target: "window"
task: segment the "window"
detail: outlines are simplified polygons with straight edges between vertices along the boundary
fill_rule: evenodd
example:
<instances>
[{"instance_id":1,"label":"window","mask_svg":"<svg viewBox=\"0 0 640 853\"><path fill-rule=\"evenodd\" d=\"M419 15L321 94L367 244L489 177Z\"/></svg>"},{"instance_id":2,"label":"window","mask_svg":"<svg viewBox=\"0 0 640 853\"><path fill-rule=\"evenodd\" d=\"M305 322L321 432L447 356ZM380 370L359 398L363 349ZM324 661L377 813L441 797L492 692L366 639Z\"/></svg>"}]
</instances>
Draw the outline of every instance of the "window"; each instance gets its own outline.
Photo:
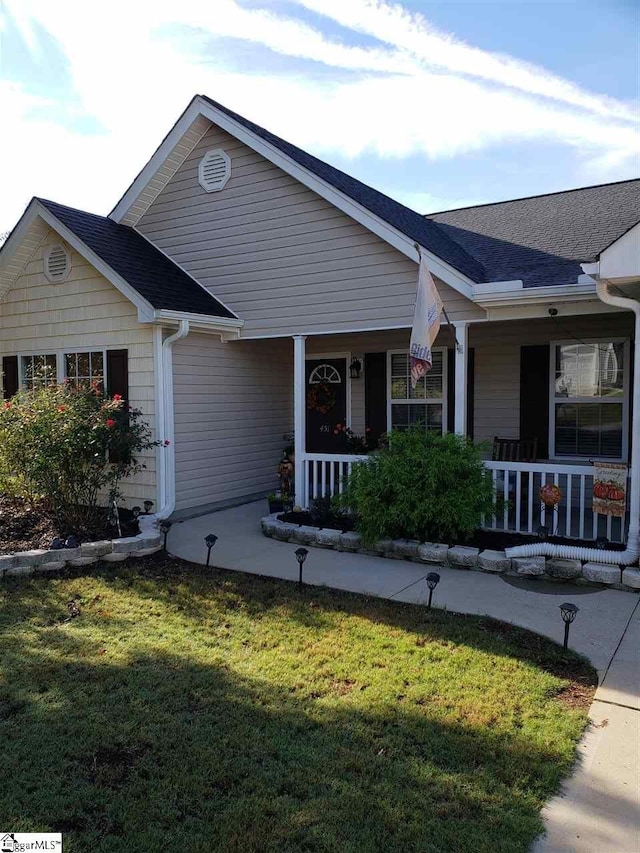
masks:
<instances>
[{"instance_id":1,"label":"window","mask_svg":"<svg viewBox=\"0 0 640 853\"><path fill-rule=\"evenodd\" d=\"M38 354L22 356L21 360L22 376L22 386L30 390L35 388L54 385L58 383L57 372L57 359L55 354Z\"/></svg>"},{"instance_id":2,"label":"window","mask_svg":"<svg viewBox=\"0 0 640 853\"><path fill-rule=\"evenodd\" d=\"M28 389L58 384L66 380L74 386L97 382L103 391L105 384L105 354L103 350L66 353L36 354L22 355L20 360L21 366L21 386Z\"/></svg>"},{"instance_id":3,"label":"window","mask_svg":"<svg viewBox=\"0 0 640 853\"><path fill-rule=\"evenodd\" d=\"M552 366L552 415L550 422L552 456L623 459L626 455L626 431L628 400L628 342L619 341L563 342L552 344L551 350Z\"/></svg>"},{"instance_id":4,"label":"window","mask_svg":"<svg viewBox=\"0 0 640 853\"><path fill-rule=\"evenodd\" d=\"M426 429L440 433L444 431L446 420L446 365L445 350L439 349L432 352L433 362L431 371L418 381L415 389L411 389L410 374L410 359L407 351L388 353L388 380L389 390L388 429L406 429L412 425L423 424Z\"/></svg>"},{"instance_id":5,"label":"window","mask_svg":"<svg viewBox=\"0 0 640 853\"><path fill-rule=\"evenodd\" d=\"M105 377L104 362L104 355L102 351L90 351L92 352L69 353L65 354L65 377L73 386L86 385L97 383L101 390L104 390L104 381Z\"/></svg>"},{"instance_id":6,"label":"window","mask_svg":"<svg viewBox=\"0 0 640 853\"><path fill-rule=\"evenodd\" d=\"M340 384L342 381L339 371L334 366L327 364L322 364L315 368L311 373L309 379L309 384L318 384L322 383L335 384Z\"/></svg>"}]
</instances>

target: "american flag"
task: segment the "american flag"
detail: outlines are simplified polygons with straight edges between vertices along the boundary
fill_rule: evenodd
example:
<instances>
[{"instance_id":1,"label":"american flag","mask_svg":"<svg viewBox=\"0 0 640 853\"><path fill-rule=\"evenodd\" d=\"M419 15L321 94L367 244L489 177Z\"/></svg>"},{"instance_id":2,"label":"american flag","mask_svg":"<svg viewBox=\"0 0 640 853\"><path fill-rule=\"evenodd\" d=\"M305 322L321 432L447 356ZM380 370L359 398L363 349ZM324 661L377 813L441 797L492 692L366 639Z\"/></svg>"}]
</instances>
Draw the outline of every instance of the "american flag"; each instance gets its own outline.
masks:
<instances>
[{"instance_id":1,"label":"american flag","mask_svg":"<svg viewBox=\"0 0 640 853\"><path fill-rule=\"evenodd\" d=\"M441 299L424 258L420 255L417 289L414 318L411 337L410 348L411 388L415 389L417 382L432 368L432 347L440 328L440 316L443 308Z\"/></svg>"}]
</instances>

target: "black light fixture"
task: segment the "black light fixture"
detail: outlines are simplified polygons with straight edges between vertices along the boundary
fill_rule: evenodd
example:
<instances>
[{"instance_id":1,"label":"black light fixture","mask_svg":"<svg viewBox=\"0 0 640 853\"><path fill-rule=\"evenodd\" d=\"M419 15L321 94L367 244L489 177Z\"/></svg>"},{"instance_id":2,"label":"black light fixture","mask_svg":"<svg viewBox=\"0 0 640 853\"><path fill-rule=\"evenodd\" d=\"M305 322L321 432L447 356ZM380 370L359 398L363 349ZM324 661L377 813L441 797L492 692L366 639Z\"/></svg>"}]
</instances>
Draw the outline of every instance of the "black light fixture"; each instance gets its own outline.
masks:
<instances>
[{"instance_id":1,"label":"black light fixture","mask_svg":"<svg viewBox=\"0 0 640 853\"><path fill-rule=\"evenodd\" d=\"M160 521L158 527L160 531L164 538L163 546L166 553L167 547L167 540L168 534L172 526L172 522L165 519Z\"/></svg>"},{"instance_id":2,"label":"black light fixture","mask_svg":"<svg viewBox=\"0 0 640 853\"><path fill-rule=\"evenodd\" d=\"M208 534L205 538L205 543L207 547L207 554L206 567L208 568L210 564L210 557L211 551L213 547L216 543L218 538L215 534Z\"/></svg>"},{"instance_id":3,"label":"black light fixture","mask_svg":"<svg viewBox=\"0 0 640 853\"><path fill-rule=\"evenodd\" d=\"M350 363L349 369L350 379L359 379L361 371L362 365L360 360L353 356Z\"/></svg>"},{"instance_id":4,"label":"black light fixture","mask_svg":"<svg viewBox=\"0 0 640 853\"><path fill-rule=\"evenodd\" d=\"M440 575L435 572L431 572L426 576L426 580L429 590L428 608L431 608L433 592L440 580Z\"/></svg>"},{"instance_id":5,"label":"black light fixture","mask_svg":"<svg viewBox=\"0 0 640 853\"><path fill-rule=\"evenodd\" d=\"M564 643L563 645L564 649L568 649L568 642L570 625L574 620L579 609L574 603L566 602L560 605L562 618L565 624L564 633Z\"/></svg>"},{"instance_id":6,"label":"black light fixture","mask_svg":"<svg viewBox=\"0 0 640 853\"><path fill-rule=\"evenodd\" d=\"M295 555L299 565L299 585L301 586L303 582L302 580L303 566L304 563L308 554L308 549L301 547L295 550Z\"/></svg>"},{"instance_id":7,"label":"black light fixture","mask_svg":"<svg viewBox=\"0 0 640 853\"><path fill-rule=\"evenodd\" d=\"M144 500L143 503L144 510L144 514L150 514L153 506L154 505L154 501L150 500Z\"/></svg>"}]
</instances>

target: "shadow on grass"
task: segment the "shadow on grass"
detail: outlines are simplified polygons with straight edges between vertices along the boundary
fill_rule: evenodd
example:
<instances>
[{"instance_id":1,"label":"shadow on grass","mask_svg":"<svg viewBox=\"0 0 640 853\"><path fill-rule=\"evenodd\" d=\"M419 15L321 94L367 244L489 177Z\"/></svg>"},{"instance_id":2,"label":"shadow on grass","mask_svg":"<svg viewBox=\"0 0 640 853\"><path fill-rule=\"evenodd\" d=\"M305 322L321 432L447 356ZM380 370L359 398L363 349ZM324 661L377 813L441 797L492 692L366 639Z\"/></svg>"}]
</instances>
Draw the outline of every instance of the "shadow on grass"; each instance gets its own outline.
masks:
<instances>
[{"instance_id":1,"label":"shadow on grass","mask_svg":"<svg viewBox=\"0 0 640 853\"><path fill-rule=\"evenodd\" d=\"M193 661L186 648L147 650L130 641L127 659L116 663L103 654L101 636L126 643L133 621L113 611L101 633L83 634L83 614L75 622L59 596L58 582L36 581L9 585L4 624L18 633L2 654L3 683L0 706L5 786L0 809L0 825L13 830L63 830L69 853L162 850L168 844L187 851L344 851L348 853L464 851L526 851L541 827L539 809L567 772L572 757L549 743L542 731L481 727L450 716L436 716L414 702L354 704L356 686L345 679L328 694L309 694L227 666L212 642L210 661ZM177 600L182 617L207 625L212 618L212 596L221 614L244 611L254 623L274 611L320 634L346 615L418 634L414 642L462 643L511 656L582 668L575 655L558 655L555 645L535 635L475 617L461 618L416 607L308 588L300 592L292 584L216 571L196 574L185 564L173 572L156 561L140 566L141 573L106 569L97 577L114 588L114 601L138 598L157 605L158 624ZM89 602L78 602L84 614Z\"/></svg>"}]
</instances>

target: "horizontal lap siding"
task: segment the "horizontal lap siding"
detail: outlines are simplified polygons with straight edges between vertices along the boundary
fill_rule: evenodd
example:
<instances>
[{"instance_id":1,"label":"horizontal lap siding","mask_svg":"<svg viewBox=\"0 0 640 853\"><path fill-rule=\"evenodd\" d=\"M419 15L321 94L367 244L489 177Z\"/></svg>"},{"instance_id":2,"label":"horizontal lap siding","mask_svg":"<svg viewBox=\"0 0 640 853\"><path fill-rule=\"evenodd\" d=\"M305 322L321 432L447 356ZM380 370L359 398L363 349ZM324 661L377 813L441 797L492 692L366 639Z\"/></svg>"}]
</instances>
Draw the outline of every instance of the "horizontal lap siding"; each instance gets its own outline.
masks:
<instances>
[{"instance_id":1,"label":"horizontal lap siding","mask_svg":"<svg viewBox=\"0 0 640 853\"><path fill-rule=\"evenodd\" d=\"M214 336L193 333L175 344L173 352L174 374L176 478L176 508L178 512L218 503L229 502L277 489L277 468L285 442L282 436L292 430L293 347L290 340L245 342L235 341L224 343Z\"/></svg>"},{"instance_id":2,"label":"horizontal lap siding","mask_svg":"<svg viewBox=\"0 0 640 853\"><path fill-rule=\"evenodd\" d=\"M324 330L404 325L411 322L415 297L417 265L274 165L220 129L212 126L139 222L139 230L187 270L245 321L244 336L286 334L296 331L320 332ZM198 184L198 165L206 150L222 147L232 159L232 176L222 192L206 193ZM485 313L448 286L440 282L441 295L451 319L481 318Z\"/></svg>"},{"instance_id":3,"label":"horizontal lap siding","mask_svg":"<svg viewBox=\"0 0 640 853\"><path fill-rule=\"evenodd\" d=\"M128 348L130 401L133 406L142 409L145 421L154 429L155 418L152 329L137 322L137 309L77 252L72 252L72 269L67 281L57 284L48 283L43 271L43 257L46 247L61 241L51 232L40 247L36 250L4 300L0 302L0 356L28 352L44 353L65 350L110 349ZM155 499L155 452L144 456L146 469L123 483L124 503L130 506L146 499Z\"/></svg>"},{"instance_id":4,"label":"horizontal lap siding","mask_svg":"<svg viewBox=\"0 0 640 853\"><path fill-rule=\"evenodd\" d=\"M474 437L476 441L491 441L495 435L508 438L518 438L520 431L520 350L522 346L548 344L553 341L575 338L582 339L611 337L631 337L633 325L630 312L587 316L563 317L557 321L544 319L480 324L470 327L469 345L475 349L475 373Z\"/></svg>"}]
</instances>

